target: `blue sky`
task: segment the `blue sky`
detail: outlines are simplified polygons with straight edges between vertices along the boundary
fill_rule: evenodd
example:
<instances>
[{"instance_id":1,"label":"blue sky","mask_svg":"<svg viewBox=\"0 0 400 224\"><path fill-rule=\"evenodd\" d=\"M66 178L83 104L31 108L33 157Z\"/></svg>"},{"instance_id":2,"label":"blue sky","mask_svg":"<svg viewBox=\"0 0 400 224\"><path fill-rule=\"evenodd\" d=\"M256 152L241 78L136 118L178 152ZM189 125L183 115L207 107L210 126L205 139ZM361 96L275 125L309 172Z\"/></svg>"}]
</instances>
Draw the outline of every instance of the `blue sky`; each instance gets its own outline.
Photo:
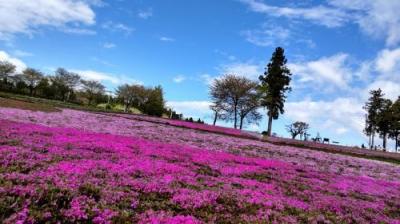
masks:
<instances>
[{"instance_id":1,"label":"blue sky","mask_svg":"<svg viewBox=\"0 0 400 224\"><path fill-rule=\"evenodd\" d=\"M400 1L348 0L304 1L240 0L199 1L175 0L168 1L160 0L149 1L139 0L39 0L35 1L15 0L0 0L0 59L16 63L21 70L28 65L50 74L59 66L77 72L86 78L102 81L110 91L121 83L140 83L151 86L162 84L166 95L167 104L188 116L194 116L211 121L211 115L209 110L208 85L212 80L226 73L233 73L255 79L262 73L276 46L284 46L293 77L292 84L293 90L289 95L285 114L274 124L273 131L286 137L285 125L293 121L300 120L310 123L313 136L319 131L321 135L346 144L360 144L367 141L361 132L364 123L362 106L368 97L368 90L381 87L389 98L394 99L400 94L400 28ZM267 125L264 119L259 125L246 125L248 130L263 131Z\"/></svg>"}]
</instances>

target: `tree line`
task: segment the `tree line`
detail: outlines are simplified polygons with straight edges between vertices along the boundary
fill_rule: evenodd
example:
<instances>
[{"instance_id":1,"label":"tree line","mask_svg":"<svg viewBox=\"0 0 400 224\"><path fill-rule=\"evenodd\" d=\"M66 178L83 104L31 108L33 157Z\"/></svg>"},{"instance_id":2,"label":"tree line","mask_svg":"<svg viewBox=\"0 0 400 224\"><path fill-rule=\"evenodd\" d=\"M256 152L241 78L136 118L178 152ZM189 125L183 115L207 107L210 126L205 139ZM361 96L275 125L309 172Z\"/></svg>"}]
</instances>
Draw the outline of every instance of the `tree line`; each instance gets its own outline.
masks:
<instances>
[{"instance_id":1,"label":"tree line","mask_svg":"<svg viewBox=\"0 0 400 224\"><path fill-rule=\"evenodd\" d=\"M107 97L105 94L105 87L100 82L82 79L79 74L68 71L62 68L57 69L51 77L34 68L26 68L20 73L16 73L16 66L6 61L0 61L0 90L10 92L32 96L68 102L82 103L90 104L107 101Z\"/></svg>"},{"instance_id":2,"label":"tree line","mask_svg":"<svg viewBox=\"0 0 400 224\"><path fill-rule=\"evenodd\" d=\"M364 132L369 138L369 147L376 150L375 137L377 135L382 138L382 146L385 151L387 144L387 139L390 138L395 141L395 150L397 150L399 146L400 130L400 95L394 103L391 100L384 97L384 94L381 89L375 90L370 90L370 97L363 108L367 111L366 115Z\"/></svg>"},{"instance_id":3,"label":"tree line","mask_svg":"<svg viewBox=\"0 0 400 224\"><path fill-rule=\"evenodd\" d=\"M124 111L127 113L130 107L134 107L146 114L154 116L162 116L166 111L165 107L165 103L163 95L163 90L161 86L151 87L145 87L141 85L136 84L128 85L130 84L125 84L118 87L116 91L116 94L121 101L124 105Z\"/></svg>"},{"instance_id":4,"label":"tree line","mask_svg":"<svg viewBox=\"0 0 400 224\"><path fill-rule=\"evenodd\" d=\"M227 74L219 78L214 80L210 87L210 96L212 103L210 107L214 114L214 118L213 125L219 119L227 121L232 121L234 128L242 129L245 124L257 123L261 120L262 116L257 109L262 107L266 108L268 119L268 129L266 134L271 135L273 120L279 119L279 115L284 113L284 104L286 100L286 93L290 91L291 72L286 65L287 63L283 48L277 47L265 69L264 74L259 77L259 81L254 81L246 77L235 74Z\"/></svg>"},{"instance_id":5,"label":"tree line","mask_svg":"<svg viewBox=\"0 0 400 224\"><path fill-rule=\"evenodd\" d=\"M151 87L146 87L142 85L134 84L124 84L119 86L116 90L114 96L107 94L105 86L98 81L88 80L83 79L79 74L67 70L63 68L58 68L53 75L46 75L37 69L31 68L26 68L20 73L16 73L16 66L9 62L5 61L0 61L0 91L10 92L20 94L73 103L84 105L97 105L103 103L107 103L107 110L111 108L111 104L116 103L120 103L124 105L124 111L127 113L130 107L135 107L145 114L157 116L161 116L165 114L171 115L171 118L179 119L183 119L183 115L177 113L171 109L165 107L164 94L161 86Z\"/></svg>"}]
</instances>

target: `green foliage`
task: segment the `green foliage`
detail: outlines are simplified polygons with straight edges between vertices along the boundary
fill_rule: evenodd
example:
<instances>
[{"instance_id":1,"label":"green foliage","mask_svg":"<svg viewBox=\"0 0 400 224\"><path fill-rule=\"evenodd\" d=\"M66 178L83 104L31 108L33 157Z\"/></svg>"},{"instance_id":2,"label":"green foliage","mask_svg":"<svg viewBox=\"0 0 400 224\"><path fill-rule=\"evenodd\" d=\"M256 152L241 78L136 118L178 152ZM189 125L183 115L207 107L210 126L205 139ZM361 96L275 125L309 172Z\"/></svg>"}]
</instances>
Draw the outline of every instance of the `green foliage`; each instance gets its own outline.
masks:
<instances>
[{"instance_id":1,"label":"green foliage","mask_svg":"<svg viewBox=\"0 0 400 224\"><path fill-rule=\"evenodd\" d=\"M85 183L79 187L79 193L82 195L84 195L90 198L92 198L96 201L99 201L101 197L101 193L100 189L92 184L88 183Z\"/></svg>"},{"instance_id":2,"label":"green foliage","mask_svg":"<svg viewBox=\"0 0 400 224\"><path fill-rule=\"evenodd\" d=\"M398 140L400 133L400 96L393 104L390 99L385 99L381 89L375 90L370 90L370 97L363 108L367 111L366 120L366 125L364 131L371 138L370 146L373 147L374 145L374 139L375 133L379 133L383 140L383 148L386 149L386 141L387 137L393 138L396 142L396 151L398 146Z\"/></svg>"},{"instance_id":3,"label":"green foliage","mask_svg":"<svg viewBox=\"0 0 400 224\"><path fill-rule=\"evenodd\" d=\"M161 117L163 115L165 104L163 96L163 91L161 86L156 86L158 87L148 89L147 92L148 98L147 102L146 102L140 107L145 114Z\"/></svg>"},{"instance_id":4,"label":"green foliage","mask_svg":"<svg viewBox=\"0 0 400 224\"><path fill-rule=\"evenodd\" d=\"M39 71L35 69L31 68L28 68L24 70L22 74L22 78L27 85L29 89L29 93L32 97L37 86L43 78L44 75Z\"/></svg>"},{"instance_id":5,"label":"green foliage","mask_svg":"<svg viewBox=\"0 0 400 224\"><path fill-rule=\"evenodd\" d=\"M400 131L400 95L397 100L392 104L390 109L391 115L389 119L389 137L395 140L395 150L397 151L399 145Z\"/></svg>"},{"instance_id":6,"label":"green foliage","mask_svg":"<svg viewBox=\"0 0 400 224\"><path fill-rule=\"evenodd\" d=\"M81 82L83 85L84 94L88 100L88 104L90 105L94 102L95 103L97 103L101 97L101 96L105 94L105 86L101 84L101 83L97 81L85 80L81 80Z\"/></svg>"},{"instance_id":7,"label":"green foliage","mask_svg":"<svg viewBox=\"0 0 400 224\"><path fill-rule=\"evenodd\" d=\"M110 95L106 95L105 86L98 81L82 80L79 74L74 73L62 68L58 68L53 76L46 76L36 69L30 68L25 69L21 74L11 76L15 71L15 66L8 62L0 61L0 89L7 92L33 96L77 104L86 105L98 105L107 102L103 108L109 110L119 110L117 102L123 103L125 112L139 113L143 112L147 114L161 117L164 113L168 112L165 105L162 87L158 86L150 89L140 85L122 85L116 90L118 97L116 102ZM178 116L174 111L175 118L182 118L182 115ZM82 90L77 89L79 84L82 84Z\"/></svg>"},{"instance_id":8,"label":"green foliage","mask_svg":"<svg viewBox=\"0 0 400 224\"><path fill-rule=\"evenodd\" d=\"M378 120L378 116L380 111L383 106L384 97L383 99L384 94L383 94L381 89L377 89L379 90L371 90L370 93L370 97L363 108L367 111L366 124L365 130L364 130L367 135L370 135L376 132Z\"/></svg>"},{"instance_id":9,"label":"green foliage","mask_svg":"<svg viewBox=\"0 0 400 224\"><path fill-rule=\"evenodd\" d=\"M167 111L165 108L165 104L163 96L163 91L161 86L157 86L153 88L147 88L143 86L139 85L130 85L126 84L118 87L117 92L118 100L123 103L125 107L123 111L128 112L130 107L136 107L144 113L150 115L162 117L163 113Z\"/></svg>"},{"instance_id":10,"label":"green foliage","mask_svg":"<svg viewBox=\"0 0 400 224\"><path fill-rule=\"evenodd\" d=\"M18 211L22 206L25 200L25 199L14 194L0 194L1 198L0 203L0 223L3 223L4 220L10 216Z\"/></svg>"},{"instance_id":11,"label":"green foliage","mask_svg":"<svg viewBox=\"0 0 400 224\"><path fill-rule=\"evenodd\" d=\"M300 139L303 135L305 135L307 131L309 128L309 124L299 121L297 121L291 124L286 126L286 130L291 134L293 140L294 139L296 138L296 136L300 135Z\"/></svg>"},{"instance_id":12,"label":"green foliage","mask_svg":"<svg viewBox=\"0 0 400 224\"><path fill-rule=\"evenodd\" d=\"M286 67L287 60L284 54L284 48L278 47L273 54L271 59L267 66L266 70L263 76L260 76L259 78L261 82L259 89L261 96L261 105L265 107L268 111L269 120L268 127L268 135L271 135L272 123L272 119L278 119L279 115L284 113L284 105L286 98L285 93L291 90L289 86L291 79L291 74L290 70Z\"/></svg>"},{"instance_id":13,"label":"green foliage","mask_svg":"<svg viewBox=\"0 0 400 224\"><path fill-rule=\"evenodd\" d=\"M78 85L80 81L80 77L79 75L75 73L69 72L65 69L61 68L58 68L55 73L55 75L52 79L52 86L59 91L55 92L58 93L56 97L58 99L64 101L69 101L73 98L74 92L74 88Z\"/></svg>"},{"instance_id":14,"label":"green foliage","mask_svg":"<svg viewBox=\"0 0 400 224\"><path fill-rule=\"evenodd\" d=\"M10 87L10 86L8 82L8 78L11 74L15 73L16 67L16 66L11 63L10 63L6 61L0 61L0 78L2 81L0 84L0 89L9 89Z\"/></svg>"},{"instance_id":15,"label":"green foliage","mask_svg":"<svg viewBox=\"0 0 400 224\"><path fill-rule=\"evenodd\" d=\"M209 176L217 177L221 175L220 171L219 170L215 170L211 168L211 167L207 165L199 164L197 163L196 165L200 166L199 167L196 172L197 172L197 174Z\"/></svg>"},{"instance_id":16,"label":"green foliage","mask_svg":"<svg viewBox=\"0 0 400 224\"><path fill-rule=\"evenodd\" d=\"M47 223L59 222L64 223L69 221L66 218L62 213L63 209L67 209L70 208L70 204L73 198L72 192L66 189L62 189L58 187L49 185L46 189L39 189L34 199L35 203L32 203L29 209L29 212L39 224L40 223L49 222ZM46 217L45 213L50 213L52 217Z\"/></svg>"}]
</instances>

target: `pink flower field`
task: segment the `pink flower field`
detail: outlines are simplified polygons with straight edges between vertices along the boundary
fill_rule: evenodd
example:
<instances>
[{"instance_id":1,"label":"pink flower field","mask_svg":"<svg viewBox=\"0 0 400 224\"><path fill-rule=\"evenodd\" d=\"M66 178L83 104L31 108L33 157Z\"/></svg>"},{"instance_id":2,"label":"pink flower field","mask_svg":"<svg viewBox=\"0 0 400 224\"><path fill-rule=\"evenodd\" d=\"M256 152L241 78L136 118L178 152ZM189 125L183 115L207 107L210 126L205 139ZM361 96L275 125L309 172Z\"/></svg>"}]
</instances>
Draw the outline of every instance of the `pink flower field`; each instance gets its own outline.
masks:
<instances>
[{"instance_id":1,"label":"pink flower field","mask_svg":"<svg viewBox=\"0 0 400 224\"><path fill-rule=\"evenodd\" d=\"M210 223L400 223L400 165L293 147L272 144L264 142L207 132L201 127L180 128L185 124L171 125L109 114L100 114L71 110L48 113L0 107L0 223Z\"/></svg>"}]
</instances>

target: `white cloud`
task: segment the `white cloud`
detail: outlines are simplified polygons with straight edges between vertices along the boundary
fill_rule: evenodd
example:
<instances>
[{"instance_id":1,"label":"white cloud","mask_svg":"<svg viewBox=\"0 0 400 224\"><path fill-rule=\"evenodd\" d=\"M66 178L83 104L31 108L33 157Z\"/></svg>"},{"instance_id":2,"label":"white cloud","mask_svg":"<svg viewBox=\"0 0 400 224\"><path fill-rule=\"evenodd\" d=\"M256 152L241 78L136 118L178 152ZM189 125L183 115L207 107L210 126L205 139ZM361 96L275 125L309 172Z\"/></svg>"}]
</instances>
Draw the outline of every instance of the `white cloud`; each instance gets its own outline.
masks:
<instances>
[{"instance_id":1,"label":"white cloud","mask_svg":"<svg viewBox=\"0 0 400 224\"><path fill-rule=\"evenodd\" d=\"M215 53L225 57L229 60L232 61L236 60L236 57L235 56L228 53L224 51L219 49L215 49L214 52Z\"/></svg>"},{"instance_id":2,"label":"white cloud","mask_svg":"<svg viewBox=\"0 0 400 224\"><path fill-rule=\"evenodd\" d=\"M11 57L8 53L4 51L0 51L0 61L7 61L15 65L16 67L16 73L20 73L26 68L27 68L26 64L21 60L17 58L13 57Z\"/></svg>"},{"instance_id":3,"label":"white cloud","mask_svg":"<svg viewBox=\"0 0 400 224\"><path fill-rule=\"evenodd\" d=\"M376 70L382 73L391 73L400 71L400 48L399 48L391 50L385 49L380 52L376 60Z\"/></svg>"},{"instance_id":4,"label":"white cloud","mask_svg":"<svg viewBox=\"0 0 400 224\"><path fill-rule=\"evenodd\" d=\"M21 50L15 50L13 51L13 55L14 55L18 57L30 57L34 55L33 53Z\"/></svg>"},{"instance_id":5,"label":"white cloud","mask_svg":"<svg viewBox=\"0 0 400 224\"><path fill-rule=\"evenodd\" d=\"M241 34L245 37L247 41L256 45L259 46L265 47L270 46L285 45L290 36L290 30L277 26L275 26L263 25L261 29L251 30L246 30L241 32Z\"/></svg>"},{"instance_id":6,"label":"white cloud","mask_svg":"<svg viewBox=\"0 0 400 224\"><path fill-rule=\"evenodd\" d=\"M367 100L369 96L369 91L371 90L375 90L379 88L382 89L382 90L385 95L384 97L392 100L393 101L397 99L400 95L400 83L387 80L378 80L373 82L365 88L365 91L363 91L363 95L362 96L364 100Z\"/></svg>"},{"instance_id":7,"label":"white cloud","mask_svg":"<svg viewBox=\"0 0 400 224\"><path fill-rule=\"evenodd\" d=\"M71 70L76 73L77 73L82 76L82 78L90 80L101 81L109 81L113 83L114 84L120 84L120 79L113 75L95 71L91 70Z\"/></svg>"},{"instance_id":8,"label":"white cloud","mask_svg":"<svg viewBox=\"0 0 400 224\"><path fill-rule=\"evenodd\" d=\"M97 32L95 30L80 28L64 28L62 31L66 33L76 34L81 35L95 35Z\"/></svg>"},{"instance_id":9,"label":"white cloud","mask_svg":"<svg viewBox=\"0 0 400 224\"><path fill-rule=\"evenodd\" d=\"M323 6L318 6L307 8L301 8L279 7L273 6L266 4L261 1L257 0L239 0L248 5L251 10L256 12L265 14L269 16L281 17L285 17L293 19L303 19L308 20L314 23L320 24L329 27L338 27L343 25L348 19L348 15L344 12L335 8Z\"/></svg>"},{"instance_id":10,"label":"white cloud","mask_svg":"<svg viewBox=\"0 0 400 224\"><path fill-rule=\"evenodd\" d=\"M362 109L363 103L357 98L338 98L331 101L317 101L307 100L295 102L287 102L285 105L285 116L294 121L302 121L310 123L311 127L316 127L321 129L326 129L339 135L348 132L350 129L358 133L362 132L364 124L364 110Z\"/></svg>"},{"instance_id":11,"label":"white cloud","mask_svg":"<svg viewBox=\"0 0 400 224\"><path fill-rule=\"evenodd\" d=\"M97 62L106 66L113 67L114 67L116 66L112 63L108 61L95 57L92 57L89 59L95 62Z\"/></svg>"},{"instance_id":12,"label":"white cloud","mask_svg":"<svg viewBox=\"0 0 400 224\"><path fill-rule=\"evenodd\" d=\"M200 76L200 80L202 81L207 85L211 85L215 78L209 74L205 73L207 74L201 74Z\"/></svg>"},{"instance_id":13,"label":"white cloud","mask_svg":"<svg viewBox=\"0 0 400 224\"><path fill-rule=\"evenodd\" d=\"M313 61L290 64L289 66L293 74L299 78L294 79L295 86L302 82L310 83L312 85L307 88L315 86L314 84L319 83L322 90L329 89L333 85L334 87L347 86L347 91L337 91L335 95L331 95L337 99L329 100L321 99L319 92L311 92L317 97L322 100L315 100L307 99L296 102L292 101L285 104L285 116L294 121L298 120L309 122L312 127L317 127L321 130L325 130L342 136L350 132L361 134L364 126L364 118L365 112L362 108L369 97L369 91L380 88L388 99L395 100L400 94L400 58L398 49L389 50L383 49L374 59L360 62L357 68L353 68L348 62L349 55L341 53L330 57L326 57Z\"/></svg>"},{"instance_id":14,"label":"white cloud","mask_svg":"<svg viewBox=\"0 0 400 224\"><path fill-rule=\"evenodd\" d=\"M337 134L342 135L349 132L349 129L344 127L338 127L340 128L336 128L335 131Z\"/></svg>"},{"instance_id":15,"label":"white cloud","mask_svg":"<svg viewBox=\"0 0 400 224\"><path fill-rule=\"evenodd\" d=\"M147 19L153 16L153 12L152 8L151 8L144 10L140 10L137 15L139 18L143 19Z\"/></svg>"},{"instance_id":16,"label":"white cloud","mask_svg":"<svg viewBox=\"0 0 400 224\"><path fill-rule=\"evenodd\" d=\"M344 53L339 53L328 57L324 57L311 61L304 61L289 63L288 65L293 75L295 87L301 86L302 87L322 89L326 91L329 91L337 89L344 90L349 90L354 87L363 88L369 86L378 87L380 84L389 88L394 86L386 83L390 82L395 83L400 83L400 48L391 50L385 49L379 52L375 59L363 61L357 64L352 64L349 55Z\"/></svg>"},{"instance_id":17,"label":"white cloud","mask_svg":"<svg viewBox=\"0 0 400 224\"><path fill-rule=\"evenodd\" d=\"M179 83L183 82L186 78L186 77L182 75L179 75L175 77L174 76L173 80L175 83Z\"/></svg>"},{"instance_id":18,"label":"white cloud","mask_svg":"<svg viewBox=\"0 0 400 224\"><path fill-rule=\"evenodd\" d=\"M120 23L116 23L111 21L108 21L102 24L102 28L105 29L109 30L113 32L123 32L127 35L131 34L135 29L128 26L124 24Z\"/></svg>"},{"instance_id":19,"label":"white cloud","mask_svg":"<svg viewBox=\"0 0 400 224\"><path fill-rule=\"evenodd\" d=\"M173 42L176 40L173 38L168 37L162 36L164 37L160 37L159 40L165 42Z\"/></svg>"},{"instance_id":20,"label":"white cloud","mask_svg":"<svg viewBox=\"0 0 400 224\"><path fill-rule=\"evenodd\" d=\"M369 82L372 77L372 73L374 69L374 62L370 61L364 61L360 63L358 68L355 70L354 75L356 77L360 80L366 83L367 82Z\"/></svg>"},{"instance_id":21,"label":"white cloud","mask_svg":"<svg viewBox=\"0 0 400 224\"><path fill-rule=\"evenodd\" d=\"M353 71L347 65L347 60L349 56L343 53L341 53L328 57L323 57L317 60L313 61L304 62L288 64L288 66L295 77L298 76L298 81L301 83L310 83L319 84L325 88L328 86L341 89L345 89L349 87L349 83L352 81Z\"/></svg>"},{"instance_id":22,"label":"white cloud","mask_svg":"<svg viewBox=\"0 0 400 224\"><path fill-rule=\"evenodd\" d=\"M211 85L215 79L221 78L224 75L230 74L233 75L244 76L253 80L258 80L258 77L263 74L262 67L262 66L254 63L248 62L232 62L234 63L223 64L219 65L216 69L218 73L218 75L212 75L208 73L201 74L198 79L203 82L207 85Z\"/></svg>"},{"instance_id":23,"label":"white cloud","mask_svg":"<svg viewBox=\"0 0 400 224\"><path fill-rule=\"evenodd\" d=\"M186 117L202 118L203 119L210 115L211 113L209 107L211 103L207 101L169 101L165 104L169 107L173 108L176 112L181 113Z\"/></svg>"},{"instance_id":24,"label":"white cloud","mask_svg":"<svg viewBox=\"0 0 400 224\"><path fill-rule=\"evenodd\" d=\"M103 7L109 5L102 0L84 0L82 1L89 3L87 4L93 5L99 7Z\"/></svg>"},{"instance_id":25,"label":"white cloud","mask_svg":"<svg viewBox=\"0 0 400 224\"><path fill-rule=\"evenodd\" d=\"M225 64L221 65L218 69L221 75L230 74L238 75L247 77L252 79L256 79L261 75L263 74L262 67L260 65L249 62L244 62L246 63L240 62L233 62L235 63Z\"/></svg>"},{"instance_id":26,"label":"white cloud","mask_svg":"<svg viewBox=\"0 0 400 224\"><path fill-rule=\"evenodd\" d=\"M71 71L76 73L80 75L83 79L93 80L103 82L103 81L110 82L115 85L123 84L126 83L130 84L132 83L139 84L143 84L142 82L122 75L118 75L90 70L76 70L72 69Z\"/></svg>"},{"instance_id":27,"label":"white cloud","mask_svg":"<svg viewBox=\"0 0 400 224\"><path fill-rule=\"evenodd\" d=\"M21 0L0 0L0 39L6 40L12 38L14 34L22 33L32 36L41 26L50 27L55 27L62 30L65 29L79 28L80 25L91 25L95 23L95 14L88 2L77 0L37 0L33 1Z\"/></svg>"},{"instance_id":28,"label":"white cloud","mask_svg":"<svg viewBox=\"0 0 400 224\"><path fill-rule=\"evenodd\" d=\"M363 92L362 98L367 101L368 95L370 90L381 88L386 97L392 100L396 100L399 95L400 97L400 48L390 50L388 49L381 50L371 64L373 64L370 70L371 74L369 76L374 78L368 85Z\"/></svg>"},{"instance_id":29,"label":"white cloud","mask_svg":"<svg viewBox=\"0 0 400 224\"><path fill-rule=\"evenodd\" d=\"M372 37L385 39L387 46L396 46L400 41L400 18L399 14L400 8L400 1L394 0L379 1L373 0L328 0L328 4L309 7L308 8L294 7L280 7L269 5L259 0L239 0L248 6L252 11L275 17L285 17L289 19L304 20L330 28L340 27L350 23L354 23L358 25L362 32Z\"/></svg>"},{"instance_id":30,"label":"white cloud","mask_svg":"<svg viewBox=\"0 0 400 224\"><path fill-rule=\"evenodd\" d=\"M394 46L400 42L400 18L399 14L400 8L400 1L394 0L379 1L373 0L354 0L350 1L346 0L330 0L330 4L342 10L346 10L347 13L352 15L353 19L357 22L363 32L371 36L379 38L385 38L387 46Z\"/></svg>"},{"instance_id":31,"label":"white cloud","mask_svg":"<svg viewBox=\"0 0 400 224\"><path fill-rule=\"evenodd\" d=\"M109 42L107 42L103 44L103 48L109 49L117 47L116 46L116 44Z\"/></svg>"}]
</instances>

